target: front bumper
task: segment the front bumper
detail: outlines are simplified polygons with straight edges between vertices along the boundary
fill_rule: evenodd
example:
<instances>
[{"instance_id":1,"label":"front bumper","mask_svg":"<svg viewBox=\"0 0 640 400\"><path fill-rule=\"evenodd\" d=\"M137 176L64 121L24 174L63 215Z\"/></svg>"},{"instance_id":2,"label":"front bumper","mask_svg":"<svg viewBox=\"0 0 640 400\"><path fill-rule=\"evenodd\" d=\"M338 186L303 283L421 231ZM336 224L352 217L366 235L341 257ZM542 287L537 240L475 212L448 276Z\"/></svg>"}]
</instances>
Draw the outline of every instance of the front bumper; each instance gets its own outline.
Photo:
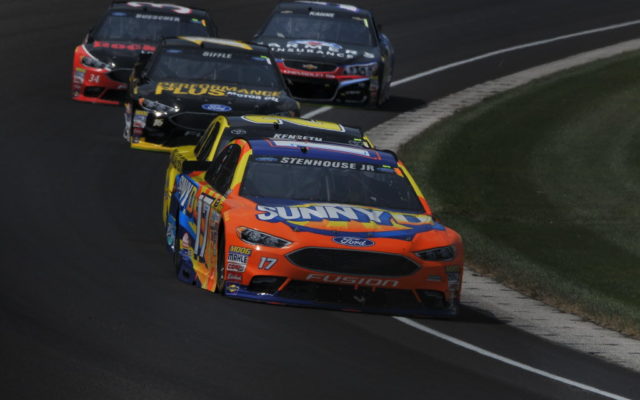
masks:
<instances>
[{"instance_id":1,"label":"front bumper","mask_svg":"<svg viewBox=\"0 0 640 400\"><path fill-rule=\"evenodd\" d=\"M294 98L301 101L353 104L362 104L371 103L377 98L379 89L378 76L345 75L342 67L337 66L334 70L318 72L312 72L288 66L286 61L279 61L278 66Z\"/></svg>"},{"instance_id":2,"label":"front bumper","mask_svg":"<svg viewBox=\"0 0 640 400\"><path fill-rule=\"evenodd\" d=\"M112 71L105 69L98 69L79 65L74 67L72 79L72 99L78 101L114 105L119 105L124 101L128 84L128 79L129 69L117 69Z\"/></svg>"},{"instance_id":3,"label":"front bumper","mask_svg":"<svg viewBox=\"0 0 640 400\"><path fill-rule=\"evenodd\" d=\"M388 253L378 250L370 251L322 247L306 247L283 249L260 247L245 247L247 243L239 244L234 249L241 249L245 256L230 253L226 263L225 294L231 297L268 303L398 315L437 316L444 317L457 315L461 290L462 268L458 267L461 274L456 277L446 272L445 266L461 265L462 258L445 263L423 263L416 257L398 253ZM295 255L310 250L321 250L310 257L299 258ZM330 253L335 257L341 257L341 261L326 261L332 259L325 256Z\"/></svg>"},{"instance_id":4,"label":"front bumper","mask_svg":"<svg viewBox=\"0 0 640 400\"><path fill-rule=\"evenodd\" d=\"M370 288L303 282L287 279L283 289L272 294L257 291L249 285L243 285L228 281L225 286L225 295L234 298L265 303L306 307L321 308L344 311L372 313L395 315L441 317L452 317L457 316L460 302L457 298L451 302L446 301L444 293L440 293L441 299L437 298L437 292L431 291L433 299L426 299L415 290L401 289L379 289L374 291Z\"/></svg>"},{"instance_id":5,"label":"front bumper","mask_svg":"<svg viewBox=\"0 0 640 400\"><path fill-rule=\"evenodd\" d=\"M138 109L132 110L132 104L125 104L125 132L131 132L131 138L125 137L130 143L131 148L135 149L162 152L169 152L177 147L195 144L210 122L217 114L193 113L178 112L174 114L162 115L156 115L152 112ZM186 114L196 114L192 119Z\"/></svg>"}]
</instances>

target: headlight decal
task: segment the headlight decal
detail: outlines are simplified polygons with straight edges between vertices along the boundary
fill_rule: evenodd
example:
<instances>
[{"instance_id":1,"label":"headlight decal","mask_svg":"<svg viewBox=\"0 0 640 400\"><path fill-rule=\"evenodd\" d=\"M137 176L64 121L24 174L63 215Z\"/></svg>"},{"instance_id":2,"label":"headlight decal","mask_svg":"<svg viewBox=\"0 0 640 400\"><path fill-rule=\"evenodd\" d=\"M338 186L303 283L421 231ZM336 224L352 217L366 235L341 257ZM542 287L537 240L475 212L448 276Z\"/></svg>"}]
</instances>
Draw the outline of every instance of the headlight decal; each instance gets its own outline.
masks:
<instances>
[{"instance_id":1,"label":"headlight decal","mask_svg":"<svg viewBox=\"0 0 640 400\"><path fill-rule=\"evenodd\" d=\"M237 230L238 237L245 242L256 245L263 245L269 247L273 247L280 248L285 247L291 244L292 242L286 240L263 232L254 229L243 227L238 227Z\"/></svg>"}]
</instances>

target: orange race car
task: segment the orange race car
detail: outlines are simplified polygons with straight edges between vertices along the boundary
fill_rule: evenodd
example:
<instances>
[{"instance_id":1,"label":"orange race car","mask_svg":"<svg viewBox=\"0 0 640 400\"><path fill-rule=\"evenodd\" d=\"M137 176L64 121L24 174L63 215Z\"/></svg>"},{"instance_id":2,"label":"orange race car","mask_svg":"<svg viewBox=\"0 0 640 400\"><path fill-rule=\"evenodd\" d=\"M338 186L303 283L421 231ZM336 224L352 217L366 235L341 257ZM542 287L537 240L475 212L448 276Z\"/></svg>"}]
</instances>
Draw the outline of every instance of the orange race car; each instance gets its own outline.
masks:
<instances>
[{"instance_id":1,"label":"orange race car","mask_svg":"<svg viewBox=\"0 0 640 400\"><path fill-rule=\"evenodd\" d=\"M177 174L165 211L167 245L173 249L178 278L184 282L232 297L264 302L394 314L451 316L457 313L460 295L464 252L460 235L435 221L425 200L404 166L392 153L351 145L272 139L247 140L239 138L231 141L205 169Z\"/></svg>"}]
</instances>

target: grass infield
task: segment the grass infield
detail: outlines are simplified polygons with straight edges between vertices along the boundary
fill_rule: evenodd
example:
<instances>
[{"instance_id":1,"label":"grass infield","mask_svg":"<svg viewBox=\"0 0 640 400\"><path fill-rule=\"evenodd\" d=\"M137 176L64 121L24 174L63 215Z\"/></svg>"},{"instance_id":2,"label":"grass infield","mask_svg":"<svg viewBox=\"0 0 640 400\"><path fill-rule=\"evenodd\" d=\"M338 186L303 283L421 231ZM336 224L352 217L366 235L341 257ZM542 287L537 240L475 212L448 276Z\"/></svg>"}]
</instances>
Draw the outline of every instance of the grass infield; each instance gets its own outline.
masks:
<instances>
[{"instance_id":1,"label":"grass infield","mask_svg":"<svg viewBox=\"0 0 640 400\"><path fill-rule=\"evenodd\" d=\"M400 153L422 189L435 213L446 224L459 231L465 241L468 261L474 268L547 303L635 337L640 337L640 54L632 53L562 72L496 96L476 106L464 110L434 126L401 148Z\"/></svg>"}]
</instances>

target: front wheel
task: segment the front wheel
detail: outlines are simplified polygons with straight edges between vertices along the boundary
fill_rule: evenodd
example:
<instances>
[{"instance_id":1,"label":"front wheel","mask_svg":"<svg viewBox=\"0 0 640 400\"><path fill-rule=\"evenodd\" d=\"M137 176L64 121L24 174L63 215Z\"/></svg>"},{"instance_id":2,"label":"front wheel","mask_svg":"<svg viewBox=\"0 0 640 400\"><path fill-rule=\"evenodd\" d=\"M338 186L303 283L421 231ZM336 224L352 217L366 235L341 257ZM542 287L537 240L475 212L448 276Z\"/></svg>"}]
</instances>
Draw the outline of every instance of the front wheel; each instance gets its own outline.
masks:
<instances>
[{"instance_id":1,"label":"front wheel","mask_svg":"<svg viewBox=\"0 0 640 400\"><path fill-rule=\"evenodd\" d=\"M217 256L216 265L216 287L215 292L219 293L223 295L225 294L224 286L225 282L224 275L225 277L225 238L224 231L222 228L219 235Z\"/></svg>"}]
</instances>

